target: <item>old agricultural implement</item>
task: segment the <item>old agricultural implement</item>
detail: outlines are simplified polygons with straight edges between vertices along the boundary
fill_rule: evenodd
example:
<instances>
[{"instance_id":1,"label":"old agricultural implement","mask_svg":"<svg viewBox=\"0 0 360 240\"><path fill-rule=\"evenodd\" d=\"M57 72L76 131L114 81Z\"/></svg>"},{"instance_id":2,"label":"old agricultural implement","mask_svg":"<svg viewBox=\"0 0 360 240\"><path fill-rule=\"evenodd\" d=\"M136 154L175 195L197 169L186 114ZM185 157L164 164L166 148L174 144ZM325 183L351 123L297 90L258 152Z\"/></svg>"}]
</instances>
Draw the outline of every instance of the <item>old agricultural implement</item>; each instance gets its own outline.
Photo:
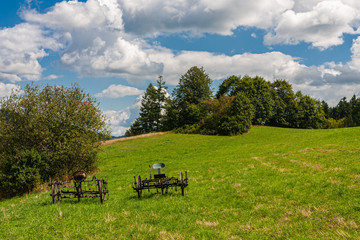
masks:
<instances>
[{"instance_id":1,"label":"old agricultural implement","mask_svg":"<svg viewBox=\"0 0 360 240\"><path fill-rule=\"evenodd\" d=\"M160 189L162 194L167 193L169 188L175 188L175 191L177 191L177 187L181 188L182 195L184 196L184 189L188 186L188 182L187 173L185 170L185 176L183 176L183 172L180 172L180 178L172 177L168 177L163 173L160 172L160 169L166 168L164 163L157 163L152 166L153 168L158 170L158 173L152 176L151 171L151 167L149 164L150 170L150 179L141 180L141 179L140 175L134 176L134 183L133 188L137 193L139 198L143 197L142 196L142 191L148 189L149 192L151 188L152 189L156 189L158 193L159 189Z\"/></svg>"},{"instance_id":2,"label":"old agricultural implement","mask_svg":"<svg viewBox=\"0 0 360 240\"><path fill-rule=\"evenodd\" d=\"M61 181L53 181L55 182L50 181L49 185L51 188L52 193L50 195L52 198L52 202L55 203L59 200L67 198L71 199L72 198L77 198L79 202L83 198L100 198L101 203L108 199L109 192L107 188L107 179L97 179L95 175L90 179L86 181L86 173L82 171L78 171L73 174L70 181L65 182Z\"/></svg>"}]
</instances>

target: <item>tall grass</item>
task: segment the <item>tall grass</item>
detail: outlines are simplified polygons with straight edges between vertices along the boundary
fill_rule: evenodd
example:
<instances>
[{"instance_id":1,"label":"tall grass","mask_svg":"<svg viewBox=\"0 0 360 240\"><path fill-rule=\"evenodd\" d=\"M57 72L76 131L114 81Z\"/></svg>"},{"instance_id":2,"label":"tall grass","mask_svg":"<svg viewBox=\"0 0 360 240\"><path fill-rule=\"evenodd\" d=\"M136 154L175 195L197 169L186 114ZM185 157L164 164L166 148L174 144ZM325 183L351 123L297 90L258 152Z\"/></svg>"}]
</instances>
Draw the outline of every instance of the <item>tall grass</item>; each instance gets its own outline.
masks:
<instances>
[{"instance_id":1,"label":"tall grass","mask_svg":"<svg viewBox=\"0 0 360 240\"><path fill-rule=\"evenodd\" d=\"M234 137L169 134L125 141L104 147L100 155L98 178L108 176L110 199L101 205L99 199L70 200L66 199L57 204L52 204L49 192L34 193L26 196L0 201L0 239L254 239L310 239L323 239L358 238L360 226L360 128L352 128L321 130L308 130L255 127L247 134ZM185 197L181 196L181 191L171 190L165 195L144 191L142 199L138 199L136 193L131 189L134 175L140 175L143 179L149 176L149 164L163 162L167 165L164 171L168 176L179 176L179 172L187 170L189 177L189 185L185 190Z\"/></svg>"}]
</instances>

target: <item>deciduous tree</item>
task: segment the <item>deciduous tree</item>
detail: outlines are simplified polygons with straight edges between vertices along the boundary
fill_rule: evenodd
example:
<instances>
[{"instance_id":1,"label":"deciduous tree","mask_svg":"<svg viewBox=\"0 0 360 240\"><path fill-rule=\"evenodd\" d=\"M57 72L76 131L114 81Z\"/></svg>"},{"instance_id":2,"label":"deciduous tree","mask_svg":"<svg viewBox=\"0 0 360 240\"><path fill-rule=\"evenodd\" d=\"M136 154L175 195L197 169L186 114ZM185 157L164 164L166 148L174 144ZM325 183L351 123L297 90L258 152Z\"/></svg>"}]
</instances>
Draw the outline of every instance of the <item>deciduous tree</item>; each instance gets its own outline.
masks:
<instances>
[{"instance_id":1,"label":"deciduous tree","mask_svg":"<svg viewBox=\"0 0 360 240\"><path fill-rule=\"evenodd\" d=\"M69 88L61 86L47 86L43 88L33 85L27 85L22 94L18 92L0 101L0 183L0 191L5 195L13 195L20 192L32 190L35 177L39 180L48 180L48 177L61 177L79 169L87 171L94 169L97 155L101 140L109 136L105 117L98 107L96 100L86 93L76 84ZM22 189L18 188L16 181L24 181L29 186ZM6 186L10 187L14 180L12 192Z\"/></svg>"},{"instance_id":2,"label":"deciduous tree","mask_svg":"<svg viewBox=\"0 0 360 240\"><path fill-rule=\"evenodd\" d=\"M218 97L224 94L231 96L234 96L240 92L244 93L254 107L255 109L255 115L253 119L253 124L267 124L274 113L273 111L274 103L272 89L269 82L265 81L262 77L257 76L253 78L246 76L242 78L234 76L231 76L223 82L220 86L218 91L217 96Z\"/></svg>"},{"instance_id":3,"label":"deciduous tree","mask_svg":"<svg viewBox=\"0 0 360 240\"><path fill-rule=\"evenodd\" d=\"M274 105L273 108L273 114L269 121L269 125L273 126L282 127L292 127L296 117L296 97L293 91L291 84L284 80L277 80L270 84L274 91L273 92Z\"/></svg>"},{"instance_id":4,"label":"deciduous tree","mask_svg":"<svg viewBox=\"0 0 360 240\"><path fill-rule=\"evenodd\" d=\"M176 126L181 126L189 124L193 124L198 122L205 117L204 113L200 107L199 104L203 101L211 99L212 95L211 85L212 81L204 70L203 68L199 68L195 66L188 70L185 74L181 76L178 86L173 90L174 100L172 105L178 112L178 119L173 119L177 122Z\"/></svg>"},{"instance_id":5,"label":"deciduous tree","mask_svg":"<svg viewBox=\"0 0 360 240\"><path fill-rule=\"evenodd\" d=\"M294 127L301 128L314 128L312 129L322 128L325 122L325 114L322 108L322 105L320 101L314 99L307 95L303 95L300 91L296 93L297 108L296 109L296 121L294 121Z\"/></svg>"}]
</instances>

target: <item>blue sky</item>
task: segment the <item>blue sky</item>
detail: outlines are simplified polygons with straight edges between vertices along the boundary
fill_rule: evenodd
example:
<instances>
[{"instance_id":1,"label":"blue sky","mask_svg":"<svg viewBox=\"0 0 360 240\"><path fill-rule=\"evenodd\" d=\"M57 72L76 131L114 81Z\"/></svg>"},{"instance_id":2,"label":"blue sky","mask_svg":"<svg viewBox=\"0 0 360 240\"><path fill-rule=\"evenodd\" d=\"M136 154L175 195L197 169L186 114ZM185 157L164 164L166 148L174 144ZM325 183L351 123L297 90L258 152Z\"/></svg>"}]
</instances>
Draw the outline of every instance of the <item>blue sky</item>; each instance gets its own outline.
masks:
<instances>
[{"instance_id":1,"label":"blue sky","mask_svg":"<svg viewBox=\"0 0 360 240\"><path fill-rule=\"evenodd\" d=\"M214 81L214 90L223 79L231 75L259 75L270 81L277 79L285 79L292 84L293 88L334 105L344 96L360 95L360 2L355 0L224 0L220 1L206 0L97 0L71 1L49 0L20 0L18 1L2 1L0 10L0 97L7 97L13 89L19 89L32 82L45 84L70 86L74 81L99 100L100 106L108 118L114 135L122 135L138 115L141 95L150 82L154 83L159 75L163 75L170 92L176 85L181 75L193 66L203 66L205 70Z\"/></svg>"}]
</instances>

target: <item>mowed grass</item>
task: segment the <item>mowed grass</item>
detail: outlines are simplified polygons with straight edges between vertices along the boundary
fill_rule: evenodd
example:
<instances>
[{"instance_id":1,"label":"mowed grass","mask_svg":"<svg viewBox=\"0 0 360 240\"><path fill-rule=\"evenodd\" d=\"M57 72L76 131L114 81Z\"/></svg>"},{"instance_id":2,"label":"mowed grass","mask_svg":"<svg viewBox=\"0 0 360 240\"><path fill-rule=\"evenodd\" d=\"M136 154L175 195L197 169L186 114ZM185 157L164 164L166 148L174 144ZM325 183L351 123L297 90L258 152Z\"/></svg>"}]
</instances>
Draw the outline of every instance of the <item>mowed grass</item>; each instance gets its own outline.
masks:
<instances>
[{"instance_id":1,"label":"mowed grass","mask_svg":"<svg viewBox=\"0 0 360 240\"><path fill-rule=\"evenodd\" d=\"M357 239L360 235L360 128L354 128L323 130L308 130L254 127L246 135L231 137L170 134L119 142L103 148L100 157L98 177L108 176L110 199L101 205L99 199L87 199L80 201L67 199L53 205L48 192L34 193L26 196L0 201L0 239L289 239ZM180 171L188 171L189 185L185 190L185 197L181 196L181 191L171 190L165 195L144 191L142 199L138 199L136 193L131 188L134 176L141 175L142 179L149 177L149 165L162 161L166 166L164 172L169 176L179 176Z\"/></svg>"}]
</instances>

